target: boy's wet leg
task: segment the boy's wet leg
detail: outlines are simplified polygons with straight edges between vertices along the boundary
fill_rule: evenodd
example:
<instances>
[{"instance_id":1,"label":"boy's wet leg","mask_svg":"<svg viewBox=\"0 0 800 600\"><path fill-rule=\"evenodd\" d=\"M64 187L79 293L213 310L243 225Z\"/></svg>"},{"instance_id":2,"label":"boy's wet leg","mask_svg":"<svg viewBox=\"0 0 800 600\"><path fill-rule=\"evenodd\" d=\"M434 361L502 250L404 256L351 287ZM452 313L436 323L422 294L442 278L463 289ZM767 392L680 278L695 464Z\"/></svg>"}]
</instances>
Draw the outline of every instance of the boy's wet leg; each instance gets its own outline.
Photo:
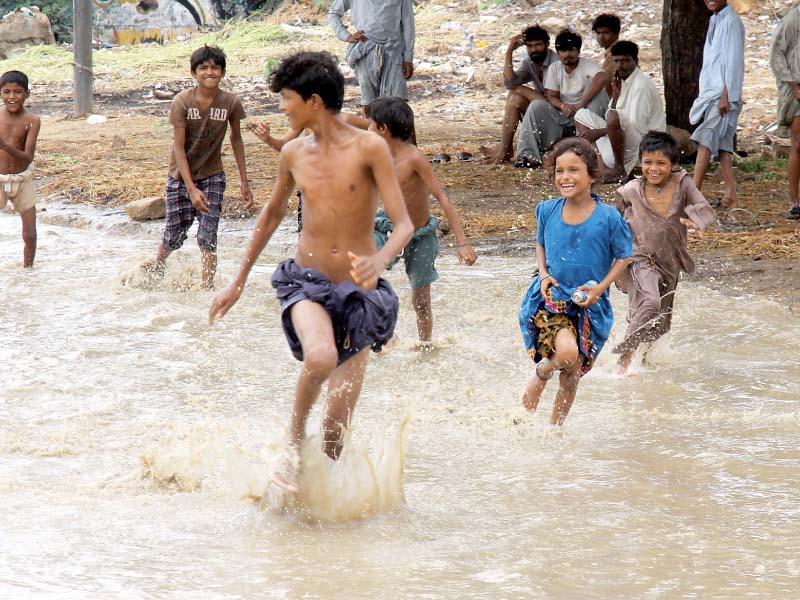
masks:
<instances>
[{"instance_id":1,"label":"boy's wet leg","mask_svg":"<svg viewBox=\"0 0 800 600\"><path fill-rule=\"evenodd\" d=\"M417 319L417 323L419 340L425 342L431 340L433 324L430 291L430 285L419 288L412 288L412 301Z\"/></svg>"},{"instance_id":2,"label":"boy's wet leg","mask_svg":"<svg viewBox=\"0 0 800 600\"><path fill-rule=\"evenodd\" d=\"M23 268L29 268L33 267L37 245L36 209L35 206L26 210L21 213L22 229L22 237L24 245L23 258Z\"/></svg>"},{"instance_id":3,"label":"boy's wet leg","mask_svg":"<svg viewBox=\"0 0 800 600\"><path fill-rule=\"evenodd\" d=\"M330 458L337 460L343 445L343 437L345 428L349 427L362 386L370 349L369 347L364 349L340 365L332 372L328 381L328 390L326 410L322 425L323 433L323 450Z\"/></svg>"}]
</instances>

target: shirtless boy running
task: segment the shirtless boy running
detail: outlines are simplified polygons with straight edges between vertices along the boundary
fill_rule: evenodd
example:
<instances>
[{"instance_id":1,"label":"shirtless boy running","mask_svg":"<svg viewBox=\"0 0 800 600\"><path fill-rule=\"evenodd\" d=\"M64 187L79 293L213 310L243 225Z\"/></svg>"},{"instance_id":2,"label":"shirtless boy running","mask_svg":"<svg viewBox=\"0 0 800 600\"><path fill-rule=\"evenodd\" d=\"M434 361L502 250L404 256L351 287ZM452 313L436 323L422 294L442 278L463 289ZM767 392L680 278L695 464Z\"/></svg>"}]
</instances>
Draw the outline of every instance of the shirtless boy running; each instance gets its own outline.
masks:
<instances>
[{"instance_id":1,"label":"shirtless boy running","mask_svg":"<svg viewBox=\"0 0 800 600\"><path fill-rule=\"evenodd\" d=\"M22 219L22 235L24 244L23 267L28 268L33 266L36 250L37 239L36 224L36 194L33 178L33 160L40 127L40 118L26 109L24 103L29 95L29 86L28 77L20 71L9 71L0 76L0 95L4 104L0 109L0 210L10 201Z\"/></svg>"},{"instance_id":2,"label":"shirtless boy running","mask_svg":"<svg viewBox=\"0 0 800 600\"><path fill-rule=\"evenodd\" d=\"M275 188L259 217L239 272L233 282L215 298L209 313L209 323L225 315L241 295L250 270L285 215L288 198L296 185L304 197L304 226L299 239L296 256L281 263L271 278L282 307L282 326L295 358L304 362L295 389L290 444L273 475L273 481L293 493L298 490L299 447L305 435L306 420L324 382L328 381L328 399L322 426L324 451L335 460L341 451L343 429L349 425L361 388L370 348L377 351L392 338L399 300L387 282L379 277L390 260L405 247L413 232L386 142L373 133L361 131L346 124L339 115L344 95L344 79L330 54L323 52L303 52L287 57L270 77L270 90L280 94L280 108L293 130L311 129L312 134L286 143L281 151ZM376 251L372 232L378 191L395 226L395 233L381 251Z\"/></svg>"}]
</instances>

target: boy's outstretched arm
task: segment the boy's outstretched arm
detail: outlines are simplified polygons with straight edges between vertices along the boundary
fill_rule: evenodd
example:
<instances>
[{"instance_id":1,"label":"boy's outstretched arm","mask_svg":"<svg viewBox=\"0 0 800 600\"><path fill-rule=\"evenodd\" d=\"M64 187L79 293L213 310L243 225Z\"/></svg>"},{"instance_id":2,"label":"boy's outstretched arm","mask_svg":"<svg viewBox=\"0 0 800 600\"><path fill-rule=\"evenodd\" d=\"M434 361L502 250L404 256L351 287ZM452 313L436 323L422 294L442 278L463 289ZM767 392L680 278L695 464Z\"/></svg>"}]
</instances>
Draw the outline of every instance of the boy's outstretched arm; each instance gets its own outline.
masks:
<instances>
[{"instance_id":1,"label":"boy's outstretched arm","mask_svg":"<svg viewBox=\"0 0 800 600\"><path fill-rule=\"evenodd\" d=\"M247 209L251 208L253 204L253 198L247 175L244 147L241 132L240 120L230 120L231 129L230 140L236 162L240 177L240 187L242 199L244 200L244 208Z\"/></svg>"},{"instance_id":2,"label":"boy's outstretched arm","mask_svg":"<svg viewBox=\"0 0 800 600\"><path fill-rule=\"evenodd\" d=\"M265 122L256 124L252 129L252 132L261 140L277 152L280 152L285 144L301 135L302 130L289 129L283 138L278 139L271 136L269 123Z\"/></svg>"},{"instance_id":3,"label":"boy's outstretched arm","mask_svg":"<svg viewBox=\"0 0 800 600\"><path fill-rule=\"evenodd\" d=\"M34 158L35 151L41 124L39 117L31 114L31 121L26 136L24 150L19 150L7 143L4 139L0 138L0 149L4 151L16 159L25 163L26 170Z\"/></svg>"},{"instance_id":4,"label":"boy's outstretched arm","mask_svg":"<svg viewBox=\"0 0 800 600\"><path fill-rule=\"evenodd\" d=\"M394 225L394 230L386 243L376 254L369 256L359 256L348 252L353 268L351 273L356 283L364 288L371 289L375 287L378 278L392 258L404 248L413 234L413 227L397 179L390 151L386 142L376 134L369 133L362 137L361 149L367 165L371 170L384 204L385 211Z\"/></svg>"},{"instance_id":5,"label":"boy's outstretched arm","mask_svg":"<svg viewBox=\"0 0 800 600\"><path fill-rule=\"evenodd\" d=\"M439 202L447 218L454 233L457 243L457 254L459 263L465 263L470 267L477 259L477 254L469 243L463 229L458 215L453 205L433 171L425 155L419 149L414 156L414 168L425 184L426 188Z\"/></svg>"},{"instance_id":6,"label":"boy's outstretched arm","mask_svg":"<svg viewBox=\"0 0 800 600\"><path fill-rule=\"evenodd\" d=\"M254 230L238 273L229 286L221 291L213 300L209 313L209 325L212 326L216 318L222 318L237 301L241 295L249 273L258 257L281 222L286 213L288 199L295 185L293 177L289 169L290 160L283 151L280 156L277 180L271 196L268 202L263 208L256 222Z\"/></svg>"}]
</instances>

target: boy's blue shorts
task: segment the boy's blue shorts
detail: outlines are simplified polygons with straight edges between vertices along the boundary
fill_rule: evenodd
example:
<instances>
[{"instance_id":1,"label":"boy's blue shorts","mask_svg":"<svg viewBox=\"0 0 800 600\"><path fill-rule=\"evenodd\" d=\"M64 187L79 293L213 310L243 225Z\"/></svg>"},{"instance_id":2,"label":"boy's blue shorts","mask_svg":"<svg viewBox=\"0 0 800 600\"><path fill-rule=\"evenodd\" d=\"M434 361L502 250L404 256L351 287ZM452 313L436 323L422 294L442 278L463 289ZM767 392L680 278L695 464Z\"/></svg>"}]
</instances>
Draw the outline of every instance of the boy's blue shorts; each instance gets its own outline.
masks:
<instances>
[{"instance_id":1,"label":"boy's blue shorts","mask_svg":"<svg viewBox=\"0 0 800 600\"><path fill-rule=\"evenodd\" d=\"M435 260L439 253L439 242L436 233L439 222L438 218L431 215L427 224L416 231L411 240L397 257L386 266L389 270L402 258L405 264L405 270L411 285L414 289L426 287L438 279L438 273L435 267ZM376 215L374 237L378 249L382 248L388 240L389 232L393 231L393 226L384 211L380 210Z\"/></svg>"}]
</instances>

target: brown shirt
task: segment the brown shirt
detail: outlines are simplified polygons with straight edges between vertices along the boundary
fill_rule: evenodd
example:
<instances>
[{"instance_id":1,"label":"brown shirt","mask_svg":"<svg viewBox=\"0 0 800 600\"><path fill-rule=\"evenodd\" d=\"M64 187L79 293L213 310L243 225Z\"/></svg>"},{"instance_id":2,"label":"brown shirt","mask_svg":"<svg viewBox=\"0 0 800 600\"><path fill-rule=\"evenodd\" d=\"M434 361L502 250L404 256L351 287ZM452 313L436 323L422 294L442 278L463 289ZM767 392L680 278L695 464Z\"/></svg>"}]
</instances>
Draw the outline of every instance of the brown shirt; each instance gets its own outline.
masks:
<instances>
[{"instance_id":1,"label":"brown shirt","mask_svg":"<svg viewBox=\"0 0 800 600\"><path fill-rule=\"evenodd\" d=\"M221 149L229 121L239 121L247 117L240 100L235 94L221 90L218 91L211 104L205 112L201 112L196 101L196 88L191 88L180 93L173 99L169 120L173 127L185 127L185 152L193 180L204 179L223 172ZM173 179L181 179L173 149L170 157L169 174Z\"/></svg>"},{"instance_id":2,"label":"brown shirt","mask_svg":"<svg viewBox=\"0 0 800 600\"><path fill-rule=\"evenodd\" d=\"M696 268L687 250L687 228L679 222L681 218L689 218L703 230L716 221L716 214L685 170L672 175L679 178L665 218L651 207L644 196L644 181L640 179L633 180L617 190L614 205L620 212L629 225L633 238L634 251L632 257L632 261L643 260L651 261L667 273L677 277L681 270L692 274Z\"/></svg>"}]
</instances>

